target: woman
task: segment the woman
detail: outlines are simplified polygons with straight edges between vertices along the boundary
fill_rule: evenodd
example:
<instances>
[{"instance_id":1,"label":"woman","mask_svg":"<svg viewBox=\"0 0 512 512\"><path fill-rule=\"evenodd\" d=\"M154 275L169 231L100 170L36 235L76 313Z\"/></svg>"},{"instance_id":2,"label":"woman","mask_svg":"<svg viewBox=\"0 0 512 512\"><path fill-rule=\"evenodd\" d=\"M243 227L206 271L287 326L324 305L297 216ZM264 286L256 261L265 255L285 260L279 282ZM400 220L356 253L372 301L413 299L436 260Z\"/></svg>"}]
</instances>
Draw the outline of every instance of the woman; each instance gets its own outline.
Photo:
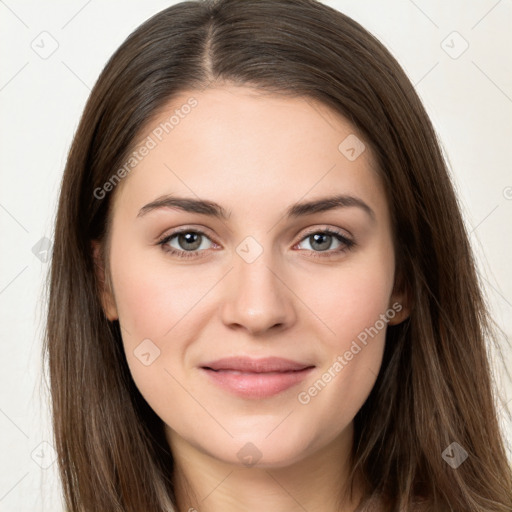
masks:
<instances>
[{"instance_id":1,"label":"woman","mask_svg":"<svg viewBox=\"0 0 512 512\"><path fill-rule=\"evenodd\" d=\"M94 87L74 139L65 170L56 223L45 350L50 369L55 437L67 511L320 510L324 512L366 510L511 511L512 477L498 424L485 341L491 331L461 213L431 123L404 72L385 48L351 18L313 0L224 0L183 2L162 11L141 25L112 56Z\"/></svg>"}]
</instances>

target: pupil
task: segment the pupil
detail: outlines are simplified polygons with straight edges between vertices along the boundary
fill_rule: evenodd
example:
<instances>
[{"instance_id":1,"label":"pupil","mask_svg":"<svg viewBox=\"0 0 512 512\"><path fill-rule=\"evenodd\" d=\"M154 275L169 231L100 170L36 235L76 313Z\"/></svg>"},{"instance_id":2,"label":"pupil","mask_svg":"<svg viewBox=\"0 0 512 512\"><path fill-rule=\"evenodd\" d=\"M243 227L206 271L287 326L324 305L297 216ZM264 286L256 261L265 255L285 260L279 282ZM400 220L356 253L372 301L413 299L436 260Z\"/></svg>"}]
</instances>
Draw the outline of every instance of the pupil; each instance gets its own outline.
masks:
<instances>
[{"instance_id":1,"label":"pupil","mask_svg":"<svg viewBox=\"0 0 512 512\"><path fill-rule=\"evenodd\" d=\"M331 242L332 236L333 235L323 234L314 234L316 235L312 235L313 239L312 247L315 248L315 244L317 245L317 249L321 251L326 250L329 248ZM323 244L322 242L323 239Z\"/></svg>"},{"instance_id":2,"label":"pupil","mask_svg":"<svg viewBox=\"0 0 512 512\"><path fill-rule=\"evenodd\" d=\"M185 233L179 235L179 244L186 250L193 250L197 249L200 245L200 235L196 233ZM192 247L189 245L192 244ZM188 248L187 244L189 244Z\"/></svg>"}]
</instances>

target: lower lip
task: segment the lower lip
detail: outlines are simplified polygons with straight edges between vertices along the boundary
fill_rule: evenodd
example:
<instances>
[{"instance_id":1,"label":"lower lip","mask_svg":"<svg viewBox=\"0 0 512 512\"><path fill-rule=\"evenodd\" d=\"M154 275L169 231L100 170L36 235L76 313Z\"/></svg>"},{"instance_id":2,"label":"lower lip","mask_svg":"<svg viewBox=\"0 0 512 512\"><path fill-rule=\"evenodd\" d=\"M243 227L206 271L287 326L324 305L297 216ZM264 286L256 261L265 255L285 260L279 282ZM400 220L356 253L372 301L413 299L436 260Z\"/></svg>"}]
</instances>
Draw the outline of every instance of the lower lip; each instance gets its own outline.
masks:
<instances>
[{"instance_id":1,"label":"lower lip","mask_svg":"<svg viewBox=\"0 0 512 512\"><path fill-rule=\"evenodd\" d=\"M311 372L314 368L310 367L303 370L286 372L253 373L249 372L236 372L228 370L222 370L216 371L208 369L202 368L202 371L206 373L211 380L220 387L234 394L245 398L258 399L270 397L286 390L302 382Z\"/></svg>"}]
</instances>

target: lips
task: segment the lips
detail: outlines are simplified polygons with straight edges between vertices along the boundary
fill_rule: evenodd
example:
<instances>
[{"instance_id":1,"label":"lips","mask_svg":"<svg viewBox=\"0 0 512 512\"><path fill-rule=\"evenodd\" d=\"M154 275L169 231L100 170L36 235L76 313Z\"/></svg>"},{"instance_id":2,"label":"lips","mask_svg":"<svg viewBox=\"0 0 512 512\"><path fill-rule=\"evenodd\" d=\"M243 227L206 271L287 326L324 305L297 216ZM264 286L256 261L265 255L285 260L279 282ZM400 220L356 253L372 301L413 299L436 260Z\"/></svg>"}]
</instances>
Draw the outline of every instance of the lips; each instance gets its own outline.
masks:
<instances>
[{"instance_id":1,"label":"lips","mask_svg":"<svg viewBox=\"0 0 512 512\"><path fill-rule=\"evenodd\" d=\"M259 359L254 359L246 357L230 357L217 360L203 365L202 367L208 369L216 371L223 370L229 370L250 373L252 373L286 372L303 370L314 365L297 362L292 360L275 357L271 357Z\"/></svg>"},{"instance_id":2,"label":"lips","mask_svg":"<svg viewBox=\"0 0 512 512\"><path fill-rule=\"evenodd\" d=\"M316 366L313 365L276 357L271 357L259 359L254 359L247 357L230 357L203 364L201 369L213 383L232 394L248 399L260 399L270 397L286 390L302 382Z\"/></svg>"}]
</instances>

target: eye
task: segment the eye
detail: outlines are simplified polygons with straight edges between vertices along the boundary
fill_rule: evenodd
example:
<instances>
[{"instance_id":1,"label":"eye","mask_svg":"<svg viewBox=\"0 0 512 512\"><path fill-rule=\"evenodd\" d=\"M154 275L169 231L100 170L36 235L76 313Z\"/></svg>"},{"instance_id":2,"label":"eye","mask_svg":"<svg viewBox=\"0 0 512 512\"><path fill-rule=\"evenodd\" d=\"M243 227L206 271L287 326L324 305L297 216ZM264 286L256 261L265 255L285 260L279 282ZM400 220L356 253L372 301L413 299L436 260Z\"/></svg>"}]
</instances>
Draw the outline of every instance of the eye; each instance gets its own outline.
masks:
<instances>
[{"instance_id":1,"label":"eye","mask_svg":"<svg viewBox=\"0 0 512 512\"><path fill-rule=\"evenodd\" d=\"M314 257L330 257L340 253L343 253L351 249L355 246L355 242L347 237L339 231L328 228L319 230L311 231L305 236L297 246L306 241L310 244L311 249L309 249ZM336 247L333 248L333 242Z\"/></svg>"},{"instance_id":2,"label":"eye","mask_svg":"<svg viewBox=\"0 0 512 512\"><path fill-rule=\"evenodd\" d=\"M215 246L219 247L202 231L188 228L185 228L167 235L161 239L158 243L164 251L172 255L180 258L203 257L209 247L208 241ZM312 230L303 237L296 247L307 241L312 249L305 249L311 252L311 256L316 257L332 257L345 252L351 249L356 245L354 241L348 238L339 231L329 228Z\"/></svg>"},{"instance_id":3,"label":"eye","mask_svg":"<svg viewBox=\"0 0 512 512\"><path fill-rule=\"evenodd\" d=\"M205 252L205 249L208 249L208 243L205 244L205 240L211 240L201 231L189 229L184 229L165 236L165 237L157 243L162 246L163 250L173 255L184 258L191 257L198 257L198 252Z\"/></svg>"}]
</instances>

